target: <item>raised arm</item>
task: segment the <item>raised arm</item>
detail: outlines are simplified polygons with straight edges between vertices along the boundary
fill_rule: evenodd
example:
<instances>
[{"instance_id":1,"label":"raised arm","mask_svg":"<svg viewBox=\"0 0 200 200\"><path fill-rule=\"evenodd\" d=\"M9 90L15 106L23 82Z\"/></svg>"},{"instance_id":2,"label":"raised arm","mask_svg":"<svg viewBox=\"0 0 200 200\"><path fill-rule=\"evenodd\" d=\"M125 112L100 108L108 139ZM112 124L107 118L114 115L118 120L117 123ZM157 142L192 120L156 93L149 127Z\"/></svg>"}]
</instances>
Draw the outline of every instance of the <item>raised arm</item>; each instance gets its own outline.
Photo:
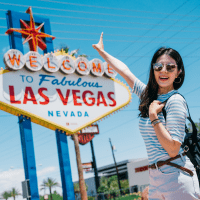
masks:
<instances>
[{"instance_id":1,"label":"raised arm","mask_svg":"<svg viewBox=\"0 0 200 200\"><path fill-rule=\"evenodd\" d=\"M103 37L103 33L102 31L98 44L94 44L92 45L94 49L96 49L102 58L118 73L123 77L131 88L133 88L134 84L134 82L136 78L126 65L124 63L117 59L112 56L105 51L104 52Z\"/></svg>"}]
</instances>

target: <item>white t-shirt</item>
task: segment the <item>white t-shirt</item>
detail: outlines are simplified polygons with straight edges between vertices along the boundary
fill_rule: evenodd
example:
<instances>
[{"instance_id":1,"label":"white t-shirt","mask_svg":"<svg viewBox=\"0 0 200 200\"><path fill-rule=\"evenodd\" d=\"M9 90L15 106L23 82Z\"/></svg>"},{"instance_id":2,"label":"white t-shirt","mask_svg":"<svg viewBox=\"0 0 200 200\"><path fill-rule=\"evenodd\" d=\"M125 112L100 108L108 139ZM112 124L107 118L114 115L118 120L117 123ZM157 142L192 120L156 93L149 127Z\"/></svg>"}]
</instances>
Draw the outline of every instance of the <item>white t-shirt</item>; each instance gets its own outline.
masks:
<instances>
[{"instance_id":1,"label":"white t-shirt","mask_svg":"<svg viewBox=\"0 0 200 200\"><path fill-rule=\"evenodd\" d=\"M165 120L162 112L158 114L158 117L171 136L173 140L175 140L181 143L184 141L185 131L185 126L187 114L187 106L185 100L181 95L175 93L179 92L176 90L172 90L166 94L158 95L158 96L157 100L163 102L168 99L173 93L174 94L170 99L167 102L165 106L166 114L166 122ZM148 156L149 164L152 164L160 160L165 160L169 158L170 158L168 154L164 148L162 146L158 140L155 132L153 127L152 127L150 119L148 117L146 118L140 117L139 124L139 126L140 132L143 138L145 143ZM134 84L133 91L140 99L141 94L146 87L147 86L138 79L136 79ZM181 147L179 153L180 153L184 152L183 151Z\"/></svg>"}]
</instances>

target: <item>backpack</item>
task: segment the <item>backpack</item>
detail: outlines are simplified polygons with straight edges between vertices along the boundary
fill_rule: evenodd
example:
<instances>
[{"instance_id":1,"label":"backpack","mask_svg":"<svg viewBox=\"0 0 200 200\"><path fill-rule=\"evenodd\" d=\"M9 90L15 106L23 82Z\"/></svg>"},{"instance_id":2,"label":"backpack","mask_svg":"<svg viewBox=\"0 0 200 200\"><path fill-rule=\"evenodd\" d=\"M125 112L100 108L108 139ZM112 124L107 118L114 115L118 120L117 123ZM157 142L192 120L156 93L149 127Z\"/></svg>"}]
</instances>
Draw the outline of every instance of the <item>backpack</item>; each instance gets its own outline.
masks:
<instances>
[{"instance_id":1,"label":"backpack","mask_svg":"<svg viewBox=\"0 0 200 200\"><path fill-rule=\"evenodd\" d=\"M187 103L186 103L189 116L187 118L190 122L192 126L192 131L190 134L186 124L185 126L185 130L186 134L184 140L184 141L181 146L184 151L194 166L194 169L195 167L199 182L200 185L200 132L198 133L197 134L197 129L195 125L195 124L191 118L189 110ZM165 105L162 111L166 122L166 114ZM167 102L169 98L175 94L179 94L180 95L185 99L182 95L178 93L175 93L171 95L165 102Z\"/></svg>"}]
</instances>

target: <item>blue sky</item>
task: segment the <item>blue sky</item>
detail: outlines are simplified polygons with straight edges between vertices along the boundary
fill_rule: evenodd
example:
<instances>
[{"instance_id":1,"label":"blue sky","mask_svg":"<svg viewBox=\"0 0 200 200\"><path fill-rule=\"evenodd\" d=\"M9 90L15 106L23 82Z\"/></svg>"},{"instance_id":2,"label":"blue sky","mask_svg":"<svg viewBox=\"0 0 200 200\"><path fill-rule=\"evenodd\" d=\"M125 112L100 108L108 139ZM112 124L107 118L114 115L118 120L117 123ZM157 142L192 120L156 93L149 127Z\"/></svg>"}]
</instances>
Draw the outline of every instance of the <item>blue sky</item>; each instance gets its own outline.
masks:
<instances>
[{"instance_id":1,"label":"blue sky","mask_svg":"<svg viewBox=\"0 0 200 200\"><path fill-rule=\"evenodd\" d=\"M185 96L190 109L191 116L195 122L199 122L199 117L200 107L199 103L200 93L200 84L199 80L200 70L200 3L196 0L191 1L173 0L166 1L160 0L148 1L144 0L126 1L107 0L96 1L92 0L84 1L79 0L71 1L32 0L28 1L0 0L0 64L4 69L3 57L4 53L9 49L9 42L8 37L4 34L7 29L7 23L5 17L6 10L12 10L20 12L24 12L30 6L32 6L33 14L50 19L52 34L56 38L53 42L55 50L66 45L72 50L80 49L79 53L88 55L90 61L94 58L99 58L103 61L92 47L92 44L97 43L101 32L104 31L104 47L107 52L124 62L137 77L145 83L147 83L149 67L152 56L157 49L162 46L172 47L180 52L184 62L186 74L185 82L179 92ZM138 105L139 101L136 95L132 94L132 103L125 109L99 123L100 134L94 138L93 143L98 167L113 163L113 159L109 142L110 137L116 148L115 154L117 162L128 159L133 159L147 157L145 146L138 128ZM21 182L24 178L23 164L18 123L18 118L0 110L1 129L0 134L0 193L13 187L17 187L21 191ZM36 161L38 176L38 184L40 185L43 179L49 177L55 178L60 183L60 178L56 142L54 132L38 125L32 124L34 143ZM71 167L73 180L77 182L78 176L74 146L73 141L68 137ZM84 146L80 146L82 163L92 161L90 145L88 144ZM84 174L85 178L93 176L93 174ZM118 74L117 79L125 82ZM57 191L61 192L60 188L56 188ZM45 191L40 191L42 195Z\"/></svg>"}]
</instances>

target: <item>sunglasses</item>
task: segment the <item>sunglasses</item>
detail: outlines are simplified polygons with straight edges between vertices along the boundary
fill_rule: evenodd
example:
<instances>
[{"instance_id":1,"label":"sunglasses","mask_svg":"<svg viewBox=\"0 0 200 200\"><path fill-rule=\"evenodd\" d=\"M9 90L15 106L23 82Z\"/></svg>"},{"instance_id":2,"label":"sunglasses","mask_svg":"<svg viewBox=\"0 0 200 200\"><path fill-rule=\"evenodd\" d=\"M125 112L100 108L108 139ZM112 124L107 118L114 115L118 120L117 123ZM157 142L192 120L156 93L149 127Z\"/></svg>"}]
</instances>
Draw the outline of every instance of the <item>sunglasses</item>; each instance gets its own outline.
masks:
<instances>
[{"instance_id":1,"label":"sunglasses","mask_svg":"<svg viewBox=\"0 0 200 200\"><path fill-rule=\"evenodd\" d=\"M156 71L161 71L164 67L165 66L161 63L157 63L153 64L153 69ZM168 63L170 64L164 65L166 66L166 70L169 72L173 72L177 65L170 63L172 64Z\"/></svg>"}]
</instances>

